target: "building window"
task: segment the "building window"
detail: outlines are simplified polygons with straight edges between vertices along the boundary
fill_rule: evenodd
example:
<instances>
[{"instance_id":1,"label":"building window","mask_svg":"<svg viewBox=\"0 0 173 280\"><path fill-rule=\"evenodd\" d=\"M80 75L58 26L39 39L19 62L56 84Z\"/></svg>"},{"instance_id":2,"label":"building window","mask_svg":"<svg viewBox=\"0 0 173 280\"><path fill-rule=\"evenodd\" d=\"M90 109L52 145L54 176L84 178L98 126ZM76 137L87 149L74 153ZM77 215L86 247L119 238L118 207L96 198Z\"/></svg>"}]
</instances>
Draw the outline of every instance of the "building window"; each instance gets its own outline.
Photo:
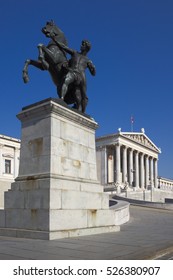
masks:
<instances>
[{"instance_id":1,"label":"building window","mask_svg":"<svg viewBox=\"0 0 173 280\"><path fill-rule=\"evenodd\" d=\"M11 174L11 160L9 160L5 159L5 173L7 174Z\"/></svg>"}]
</instances>

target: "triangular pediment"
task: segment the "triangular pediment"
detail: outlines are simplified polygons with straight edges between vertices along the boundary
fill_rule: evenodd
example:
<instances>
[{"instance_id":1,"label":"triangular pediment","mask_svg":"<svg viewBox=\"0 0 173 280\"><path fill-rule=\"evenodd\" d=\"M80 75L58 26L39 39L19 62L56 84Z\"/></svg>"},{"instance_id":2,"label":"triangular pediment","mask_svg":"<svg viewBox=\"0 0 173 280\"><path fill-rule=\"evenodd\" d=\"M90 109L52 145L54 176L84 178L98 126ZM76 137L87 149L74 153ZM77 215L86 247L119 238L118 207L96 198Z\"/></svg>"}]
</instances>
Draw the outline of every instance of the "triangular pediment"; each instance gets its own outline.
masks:
<instances>
[{"instance_id":1,"label":"triangular pediment","mask_svg":"<svg viewBox=\"0 0 173 280\"><path fill-rule=\"evenodd\" d=\"M145 146L146 147L151 149L159 153L161 152L159 148L143 133L123 133L122 131L121 135L123 135L123 136L128 138L137 143Z\"/></svg>"}]
</instances>

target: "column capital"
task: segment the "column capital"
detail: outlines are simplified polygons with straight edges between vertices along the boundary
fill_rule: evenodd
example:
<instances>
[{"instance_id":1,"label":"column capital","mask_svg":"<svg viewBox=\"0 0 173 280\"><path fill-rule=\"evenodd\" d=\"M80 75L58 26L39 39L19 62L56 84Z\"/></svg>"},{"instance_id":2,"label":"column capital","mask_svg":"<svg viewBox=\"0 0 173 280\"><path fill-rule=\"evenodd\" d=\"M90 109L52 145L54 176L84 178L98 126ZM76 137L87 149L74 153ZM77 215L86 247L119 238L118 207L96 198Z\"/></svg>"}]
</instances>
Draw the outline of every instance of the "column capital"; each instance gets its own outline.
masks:
<instances>
[{"instance_id":1,"label":"column capital","mask_svg":"<svg viewBox=\"0 0 173 280\"><path fill-rule=\"evenodd\" d=\"M103 146L97 146L96 149L97 151L101 150L99 151L103 150L108 146L104 145L101 145Z\"/></svg>"},{"instance_id":2,"label":"column capital","mask_svg":"<svg viewBox=\"0 0 173 280\"><path fill-rule=\"evenodd\" d=\"M144 154L142 153L140 153L142 159L143 157L144 159Z\"/></svg>"},{"instance_id":3,"label":"column capital","mask_svg":"<svg viewBox=\"0 0 173 280\"><path fill-rule=\"evenodd\" d=\"M118 147L122 145L119 143L115 143L114 146L117 147L118 145Z\"/></svg>"}]
</instances>

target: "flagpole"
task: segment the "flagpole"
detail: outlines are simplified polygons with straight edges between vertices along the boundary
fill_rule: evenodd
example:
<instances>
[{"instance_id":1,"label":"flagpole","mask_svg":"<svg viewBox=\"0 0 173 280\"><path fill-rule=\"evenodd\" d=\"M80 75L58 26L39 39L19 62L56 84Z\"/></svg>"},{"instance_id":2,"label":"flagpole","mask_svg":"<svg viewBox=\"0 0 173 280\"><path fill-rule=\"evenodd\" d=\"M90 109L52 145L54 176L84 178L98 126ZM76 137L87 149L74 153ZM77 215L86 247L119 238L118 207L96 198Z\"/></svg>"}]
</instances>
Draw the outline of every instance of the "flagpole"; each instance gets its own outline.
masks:
<instances>
[{"instance_id":1,"label":"flagpole","mask_svg":"<svg viewBox=\"0 0 173 280\"><path fill-rule=\"evenodd\" d=\"M133 116L131 116L131 132L133 132L133 126L134 120Z\"/></svg>"}]
</instances>

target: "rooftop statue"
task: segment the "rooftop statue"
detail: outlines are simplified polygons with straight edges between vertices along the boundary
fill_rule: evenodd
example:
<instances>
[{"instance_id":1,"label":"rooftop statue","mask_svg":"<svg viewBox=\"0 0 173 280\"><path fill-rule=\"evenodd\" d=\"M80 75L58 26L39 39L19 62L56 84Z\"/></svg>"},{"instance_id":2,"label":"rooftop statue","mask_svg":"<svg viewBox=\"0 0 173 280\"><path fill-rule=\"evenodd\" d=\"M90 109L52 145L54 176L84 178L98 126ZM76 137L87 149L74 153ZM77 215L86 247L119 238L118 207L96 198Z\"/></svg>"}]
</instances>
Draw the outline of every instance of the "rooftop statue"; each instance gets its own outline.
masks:
<instances>
[{"instance_id":1,"label":"rooftop statue","mask_svg":"<svg viewBox=\"0 0 173 280\"><path fill-rule=\"evenodd\" d=\"M42 28L42 32L50 39L50 41L47 46L40 44L38 46L39 53L38 60L27 59L24 66L23 71L23 79L26 84L29 80L28 71L28 66L32 65L42 70L48 70L51 76L53 81L57 88L57 92L58 96L62 99L68 104L73 104L76 109L82 112L85 112L88 100L86 93L86 83L85 70L88 68L93 77L96 73L95 67L92 62L87 56L88 51L90 50L91 46L90 42L84 39L81 44L80 52L79 52L68 47L66 38L63 32L55 25L53 21L49 21L51 22L47 22L46 26ZM70 54L71 57L68 61L66 53Z\"/></svg>"}]
</instances>

